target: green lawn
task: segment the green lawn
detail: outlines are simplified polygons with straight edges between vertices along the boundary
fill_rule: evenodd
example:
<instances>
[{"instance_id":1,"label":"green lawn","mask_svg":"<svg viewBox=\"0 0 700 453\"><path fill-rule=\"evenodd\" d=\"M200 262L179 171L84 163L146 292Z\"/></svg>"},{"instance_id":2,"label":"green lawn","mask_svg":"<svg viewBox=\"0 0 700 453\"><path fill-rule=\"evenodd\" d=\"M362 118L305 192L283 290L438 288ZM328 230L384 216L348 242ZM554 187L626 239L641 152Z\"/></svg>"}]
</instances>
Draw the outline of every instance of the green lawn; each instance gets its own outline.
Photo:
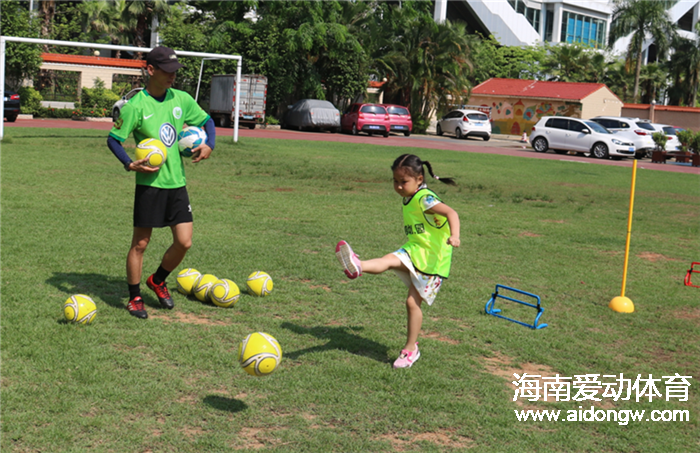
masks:
<instances>
[{"instance_id":1,"label":"green lawn","mask_svg":"<svg viewBox=\"0 0 700 453\"><path fill-rule=\"evenodd\" d=\"M1 156L2 210L1 404L3 452L209 452L238 451L319 452L697 452L700 412L700 289L684 286L683 278L692 261L700 261L700 177L693 175L639 169L626 294L637 307L633 314L615 313L606 306L621 291L631 169L600 165L415 148L242 138L237 145L221 137L212 159L186 168L195 221L194 244L182 265L235 281L242 289L250 272L264 270L274 278L274 292L265 299L244 295L233 309L218 308L174 293L175 310L162 310L145 284L170 242L169 230L157 230L145 255L143 290L150 319L138 320L126 312L125 256L130 242L133 181L107 149L105 131L7 128ZM404 243L399 196L392 190L390 164L403 152L413 152L432 163L437 175L457 177L460 186L431 185L460 215L462 246L455 251L451 275L432 307L425 306L420 359L409 371L390 368L405 340L405 286L393 273L347 281L333 254L336 241L345 238L364 259L395 251ZM592 374L660 378L677 373L691 377L687 401L666 400L665 378L656 385L663 397L613 401L607 397L594 405L601 410L689 411L690 421L590 422L517 421L514 410L574 411L590 409L591 401L513 402L515 372L551 377ZM497 283L540 295L548 328L536 331L483 313L484 307ZM270 333L281 343L285 356L271 377L252 378L235 361L239 341L255 330ZM63 322L62 305L75 292L93 297L99 310L93 325L77 326ZM503 302L504 314L532 323L535 310Z\"/></svg>"}]
</instances>

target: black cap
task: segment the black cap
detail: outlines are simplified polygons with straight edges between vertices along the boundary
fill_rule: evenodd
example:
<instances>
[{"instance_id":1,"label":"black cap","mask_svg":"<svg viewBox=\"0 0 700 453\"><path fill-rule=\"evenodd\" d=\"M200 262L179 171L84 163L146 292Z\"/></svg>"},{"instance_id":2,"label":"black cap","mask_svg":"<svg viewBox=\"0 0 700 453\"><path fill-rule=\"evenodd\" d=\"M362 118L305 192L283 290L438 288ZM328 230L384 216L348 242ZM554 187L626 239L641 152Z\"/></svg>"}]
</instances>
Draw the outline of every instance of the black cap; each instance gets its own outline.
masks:
<instances>
[{"instance_id":1,"label":"black cap","mask_svg":"<svg viewBox=\"0 0 700 453\"><path fill-rule=\"evenodd\" d=\"M179 64L175 51L169 48L161 46L157 46L151 50L147 57L147 64L155 67L161 69L166 72L174 72L184 66L180 62Z\"/></svg>"}]
</instances>

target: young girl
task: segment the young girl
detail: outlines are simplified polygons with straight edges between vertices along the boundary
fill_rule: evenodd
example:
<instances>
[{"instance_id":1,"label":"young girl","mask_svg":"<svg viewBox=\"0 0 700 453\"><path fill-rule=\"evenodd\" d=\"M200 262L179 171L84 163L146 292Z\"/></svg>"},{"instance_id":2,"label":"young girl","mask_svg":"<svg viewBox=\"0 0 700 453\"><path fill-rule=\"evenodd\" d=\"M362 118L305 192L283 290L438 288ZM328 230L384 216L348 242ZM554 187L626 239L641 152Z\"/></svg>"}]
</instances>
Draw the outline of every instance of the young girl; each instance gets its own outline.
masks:
<instances>
[{"instance_id":1,"label":"young girl","mask_svg":"<svg viewBox=\"0 0 700 453\"><path fill-rule=\"evenodd\" d=\"M460 224L459 217L455 210L444 204L436 194L426 186L423 166L427 167L431 177L446 184L455 185L453 178L440 178L434 174L430 163L410 154L404 154L396 159L392 165L394 190L403 197L403 211L404 229L409 241L395 252L376 259L361 261L346 241L340 241L336 247L336 255L342 265L348 278L355 279L364 273L379 274L391 269L398 275L409 288L406 304L408 317L407 341L398 358L393 364L394 368L409 368L420 356L417 340L422 324L422 313L421 306L423 299L431 306L444 279L448 278L451 265L452 248L460 246Z\"/></svg>"}]
</instances>

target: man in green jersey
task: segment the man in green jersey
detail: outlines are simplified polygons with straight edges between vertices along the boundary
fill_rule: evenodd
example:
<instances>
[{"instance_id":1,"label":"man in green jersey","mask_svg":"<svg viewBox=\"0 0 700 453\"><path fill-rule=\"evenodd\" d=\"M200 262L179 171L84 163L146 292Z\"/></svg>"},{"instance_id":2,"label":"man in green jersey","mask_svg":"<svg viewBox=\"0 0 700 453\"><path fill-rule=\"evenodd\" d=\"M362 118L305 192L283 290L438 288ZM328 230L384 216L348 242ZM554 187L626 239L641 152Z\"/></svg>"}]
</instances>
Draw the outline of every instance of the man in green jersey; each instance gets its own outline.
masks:
<instances>
[{"instance_id":1,"label":"man in green jersey","mask_svg":"<svg viewBox=\"0 0 700 453\"><path fill-rule=\"evenodd\" d=\"M133 233L131 245L127 257L127 281L129 288L129 300L127 308L131 314L139 318L148 318L140 291L143 257L151 237L153 228L171 227L173 243L166 251L159 267L147 280L147 286L155 292L162 307L172 309L174 304L165 283L166 278L182 261L192 243L193 219L187 191L183 162L178 147L177 136L183 125L203 127L206 131L208 139L194 150L193 163L209 158L215 144L215 129L213 121L188 93L172 88L177 70L182 67L172 49L160 46L152 49L147 58L147 70L149 77L146 88L134 96L123 108L109 135L108 146L128 171L136 172L136 185L133 220ZM160 168L153 168L147 165L147 159L132 161L125 151L122 145L132 132L137 143L147 138L159 139L167 148L167 159Z\"/></svg>"}]
</instances>

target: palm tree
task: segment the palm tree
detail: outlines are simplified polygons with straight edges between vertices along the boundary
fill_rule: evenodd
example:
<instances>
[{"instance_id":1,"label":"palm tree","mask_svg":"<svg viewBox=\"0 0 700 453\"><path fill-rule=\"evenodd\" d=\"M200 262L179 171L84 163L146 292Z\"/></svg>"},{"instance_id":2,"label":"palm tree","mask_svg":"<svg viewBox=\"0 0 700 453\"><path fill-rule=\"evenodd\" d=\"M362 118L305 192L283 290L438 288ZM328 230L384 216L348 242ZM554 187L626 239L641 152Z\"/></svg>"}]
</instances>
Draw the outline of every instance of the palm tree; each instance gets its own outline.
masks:
<instances>
[{"instance_id":1,"label":"palm tree","mask_svg":"<svg viewBox=\"0 0 700 453\"><path fill-rule=\"evenodd\" d=\"M468 78L472 69L468 36L464 25L447 21L443 23L435 23L430 16L418 14L404 21L397 20L404 28L395 34L396 38L387 38L387 52L375 59L375 63L379 77L386 77L387 81L384 88L385 96L397 98L401 104L409 106L415 125L422 120L427 124L427 120L436 109L443 109L452 104L462 104L468 97L471 85ZM395 14L403 14L397 9ZM380 52L384 49L379 45Z\"/></svg>"},{"instance_id":2,"label":"palm tree","mask_svg":"<svg viewBox=\"0 0 700 453\"><path fill-rule=\"evenodd\" d=\"M613 12L613 20L610 33L610 46L619 38L631 35L631 39L627 51L627 59L631 61L636 59L635 79L633 95L633 101L637 103L639 95L639 83L643 58L643 44L646 39L652 38L655 42L659 58L663 58L669 49L671 41L676 34L676 26L671 20L666 9L674 2L668 1L622 0L615 0L615 6Z\"/></svg>"},{"instance_id":3,"label":"palm tree","mask_svg":"<svg viewBox=\"0 0 700 453\"><path fill-rule=\"evenodd\" d=\"M685 104L691 106L695 106L698 99L698 91L700 83L700 38L693 40L677 36L672 45L674 51L667 65L673 84L669 91L671 104ZM700 34L700 22L696 26L696 33Z\"/></svg>"}]
</instances>

